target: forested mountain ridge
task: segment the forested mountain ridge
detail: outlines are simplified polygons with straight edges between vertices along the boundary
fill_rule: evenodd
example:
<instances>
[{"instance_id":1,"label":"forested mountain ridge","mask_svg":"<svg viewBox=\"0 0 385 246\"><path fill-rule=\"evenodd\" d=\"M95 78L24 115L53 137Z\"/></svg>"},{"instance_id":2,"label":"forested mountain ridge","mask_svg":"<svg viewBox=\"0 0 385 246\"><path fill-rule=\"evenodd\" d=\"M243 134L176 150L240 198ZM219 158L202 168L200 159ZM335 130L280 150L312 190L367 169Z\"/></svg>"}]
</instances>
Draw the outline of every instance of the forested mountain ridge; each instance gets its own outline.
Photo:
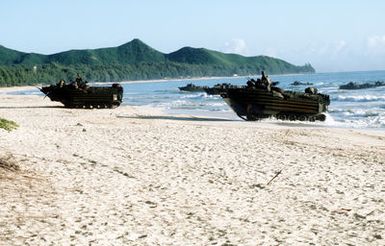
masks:
<instances>
[{"instance_id":1,"label":"forested mountain ridge","mask_svg":"<svg viewBox=\"0 0 385 246\"><path fill-rule=\"evenodd\" d=\"M79 72L86 79L90 81L120 81L129 80L175 78L211 76L254 75L263 70L270 74L297 73L312 73L316 70L309 64L302 66L296 66L280 59L264 56L247 57L236 54L228 54L202 48L185 47L168 54L160 52L147 45L137 38L127 43L116 47L79 50L71 50L50 55L20 52L0 46L0 86L19 85L41 83L53 83L60 79L70 80Z\"/></svg>"}]
</instances>

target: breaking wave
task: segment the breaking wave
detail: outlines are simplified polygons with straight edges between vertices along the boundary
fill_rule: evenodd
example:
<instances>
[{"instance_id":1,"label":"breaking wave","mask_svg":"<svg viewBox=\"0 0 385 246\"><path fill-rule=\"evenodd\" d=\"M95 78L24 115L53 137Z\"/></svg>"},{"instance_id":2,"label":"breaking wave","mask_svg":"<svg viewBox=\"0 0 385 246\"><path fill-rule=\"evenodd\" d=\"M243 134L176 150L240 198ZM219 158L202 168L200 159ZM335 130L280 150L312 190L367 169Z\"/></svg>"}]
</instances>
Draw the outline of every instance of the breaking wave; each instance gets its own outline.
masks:
<instances>
[{"instance_id":1,"label":"breaking wave","mask_svg":"<svg viewBox=\"0 0 385 246\"><path fill-rule=\"evenodd\" d=\"M333 99L337 101L348 102L368 102L381 101L385 101L385 95L381 96L371 95L354 95L344 96L340 95Z\"/></svg>"}]
</instances>

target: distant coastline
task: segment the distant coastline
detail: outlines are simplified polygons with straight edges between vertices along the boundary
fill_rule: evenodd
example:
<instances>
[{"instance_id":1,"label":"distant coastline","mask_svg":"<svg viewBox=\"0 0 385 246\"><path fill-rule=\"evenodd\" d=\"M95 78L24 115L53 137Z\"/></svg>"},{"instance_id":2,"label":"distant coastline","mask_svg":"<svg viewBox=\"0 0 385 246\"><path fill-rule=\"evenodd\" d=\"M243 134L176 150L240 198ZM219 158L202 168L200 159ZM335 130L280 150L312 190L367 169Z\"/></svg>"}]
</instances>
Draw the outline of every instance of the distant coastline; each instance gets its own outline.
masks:
<instances>
[{"instance_id":1,"label":"distant coastline","mask_svg":"<svg viewBox=\"0 0 385 246\"><path fill-rule=\"evenodd\" d=\"M157 83L157 82L161 83L169 81L183 81L206 80L210 80L232 78L236 77L241 78L254 78L260 76L259 74L252 74L254 75L230 76L209 76L181 78L172 78L150 79L127 80L117 81L90 81L90 83L98 85L102 85L108 83L112 83L117 82L122 84L151 83ZM33 88L37 86L47 85L58 82L56 80L54 81L50 81L46 83L39 82L29 85L23 85L5 86L0 83L0 92L3 91L25 90ZM314 74L322 75L337 74L361 73L376 72L385 72L385 70L369 70L367 71L351 71L329 72L315 72ZM284 76L282 77L290 76L294 76L305 75L309 73L286 73L284 74L268 74L271 76Z\"/></svg>"},{"instance_id":2,"label":"distant coastline","mask_svg":"<svg viewBox=\"0 0 385 246\"><path fill-rule=\"evenodd\" d=\"M272 74L291 74L314 73L315 69L308 63L302 66L297 66L280 59L266 56L259 56L247 57L237 54L223 53L203 48L184 47L174 52L167 54L158 51L147 45L137 38L127 43L117 47L88 50L71 50L50 55L45 55L33 53L25 53L0 46L0 86L31 85L38 83L53 83L60 79L71 80L79 73L85 79L89 81L111 82L145 80L169 79L207 77L230 77L234 75L245 76L252 74L258 74L262 71Z\"/></svg>"}]
</instances>

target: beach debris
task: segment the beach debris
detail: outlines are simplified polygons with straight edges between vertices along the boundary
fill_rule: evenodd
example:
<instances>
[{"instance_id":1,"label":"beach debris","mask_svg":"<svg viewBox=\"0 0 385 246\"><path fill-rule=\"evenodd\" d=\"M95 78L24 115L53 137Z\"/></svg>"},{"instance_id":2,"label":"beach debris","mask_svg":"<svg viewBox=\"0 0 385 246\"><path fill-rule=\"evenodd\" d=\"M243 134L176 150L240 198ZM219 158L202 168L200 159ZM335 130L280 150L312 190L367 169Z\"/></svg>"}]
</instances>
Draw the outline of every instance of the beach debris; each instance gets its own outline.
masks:
<instances>
[{"instance_id":1,"label":"beach debris","mask_svg":"<svg viewBox=\"0 0 385 246\"><path fill-rule=\"evenodd\" d=\"M68 84L66 84L64 80L61 80L55 85L46 86L39 89L42 92L53 101L57 101L62 103L65 107L70 108L90 108L88 109L97 108L97 109L104 108L115 108L119 106L122 102L123 94L123 88L120 84L116 83L113 84L109 87L92 87L88 86L87 81L83 81L83 80L79 75L76 79Z\"/></svg>"},{"instance_id":2,"label":"beach debris","mask_svg":"<svg viewBox=\"0 0 385 246\"><path fill-rule=\"evenodd\" d=\"M15 159L13 155L8 153L8 154L0 156L0 168L9 171L17 171L21 169L15 160Z\"/></svg>"},{"instance_id":3,"label":"beach debris","mask_svg":"<svg viewBox=\"0 0 385 246\"><path fill-rule=\"evenodd\" d=\"M358 219L366 219L366 216L364 215L362 215L358 213L354 213L353 215L356 219L360 220Z\"/></svg>"},{"instance_id":4,"label":"beach debris","mask_svg":"<svg viewBox=\"0 0 385 246\"><path fill-rule=\"evenodd\" d=\"M281 174L283 169L282 169L278 171L275 175L266 185L268 185L276 178Z\"/></svg>"},{"instance_id":5,"label":"beach debris","mask_svg":"<svg viewBox=\"0 0 385 246\"><path fill-rule=\"evenodd\" d=\"M317 89L312 87L306 88L304 92L290 91L286 91L278 87L274 86L268 77L262 70L262 76L256 80L252 79L247 81L247 86L238 86L229 88L224 92L220 94L224 100L234 111L240 118L249 121L253 121L271 117L274 117L280 120L288 120L292 121L296 120L303 121L325 121L326 119L325 111L326 113L330 100L329 95L318 93Z\"/></svg>"},{"instance_id":6,"label":"beach debris","mask_svg":"<svg viewBox=\"0 0 385 246\"><path fill-rule=\"evenodd\" d=\"M254 184L250 185L250 188L255 189L256 188L260 189L264 189L266 187L262 184L258 183L259 184Z\"/></svg>"},{"instance_id":7,"label":"beach debris","mask_svg":"<svg viewBox=\"0 0 385 246\"><path fill-rule=\"evenodd\" d=\"M135 177L131 175L126 172L122 171L117 168L115 168L112 170L128 178L135 178Z\"/></svg>"},{"instance_id":8,"label":"beach debris","mask_svg":"<svg viewBox=\"0 0 385 246\"><path fill-rule=\"evenodd\" d=\"M353 209L349 208L341 208L336 212L341 212L344 213L349 212Z\"/></svg>"},{"instance_id":9,"label":"beach debris","mask_svg":"<svg viewBox=\"0 0 385 246\"><path fill-rule=\"evenodd\" d=\"M2 118L0 118L0 129L4 129L4 130L8 131L8 132L18 128L18 124L16 122Z\"/></svg>"},{"instance_id":10,"label":"beach debris","mask_svg":"<svg viewBox=\"0 0 385 246\"><path fill-rule=\"evenodd\" d=\"M148 200L144 202L149 205L150 208L156 208L157 207L157 203L156 203Z\"/></svg>"}]
</instances>

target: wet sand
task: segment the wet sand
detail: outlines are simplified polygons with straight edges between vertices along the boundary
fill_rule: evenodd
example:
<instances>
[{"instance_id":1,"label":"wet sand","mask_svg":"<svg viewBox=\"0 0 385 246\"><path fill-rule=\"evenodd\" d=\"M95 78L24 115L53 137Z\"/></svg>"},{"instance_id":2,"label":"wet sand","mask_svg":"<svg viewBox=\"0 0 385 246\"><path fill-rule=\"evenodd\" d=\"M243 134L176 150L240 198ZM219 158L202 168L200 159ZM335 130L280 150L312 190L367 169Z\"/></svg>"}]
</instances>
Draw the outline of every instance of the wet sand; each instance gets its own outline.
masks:
<instances>
[{"instance_id":1,"label":"wet sand","mask_svg":"<svg viewBox=\"0 0 385 246\"><path fill-rule=\"evenodd\" d=\"M0 129L0 156L12 155L20 170L0 169L0 245L244 245L347 245L385 245L385 132L321 127L302 127L295 124L270 124L258 122L246 122L184 116L170 116L151 108L122 106L116 109L90 110L65 109L59 104L37 96L14 96L0 93L0 117L15 121L21 126L16 130L9 132Z\"/></svg>"}]
</instances>

